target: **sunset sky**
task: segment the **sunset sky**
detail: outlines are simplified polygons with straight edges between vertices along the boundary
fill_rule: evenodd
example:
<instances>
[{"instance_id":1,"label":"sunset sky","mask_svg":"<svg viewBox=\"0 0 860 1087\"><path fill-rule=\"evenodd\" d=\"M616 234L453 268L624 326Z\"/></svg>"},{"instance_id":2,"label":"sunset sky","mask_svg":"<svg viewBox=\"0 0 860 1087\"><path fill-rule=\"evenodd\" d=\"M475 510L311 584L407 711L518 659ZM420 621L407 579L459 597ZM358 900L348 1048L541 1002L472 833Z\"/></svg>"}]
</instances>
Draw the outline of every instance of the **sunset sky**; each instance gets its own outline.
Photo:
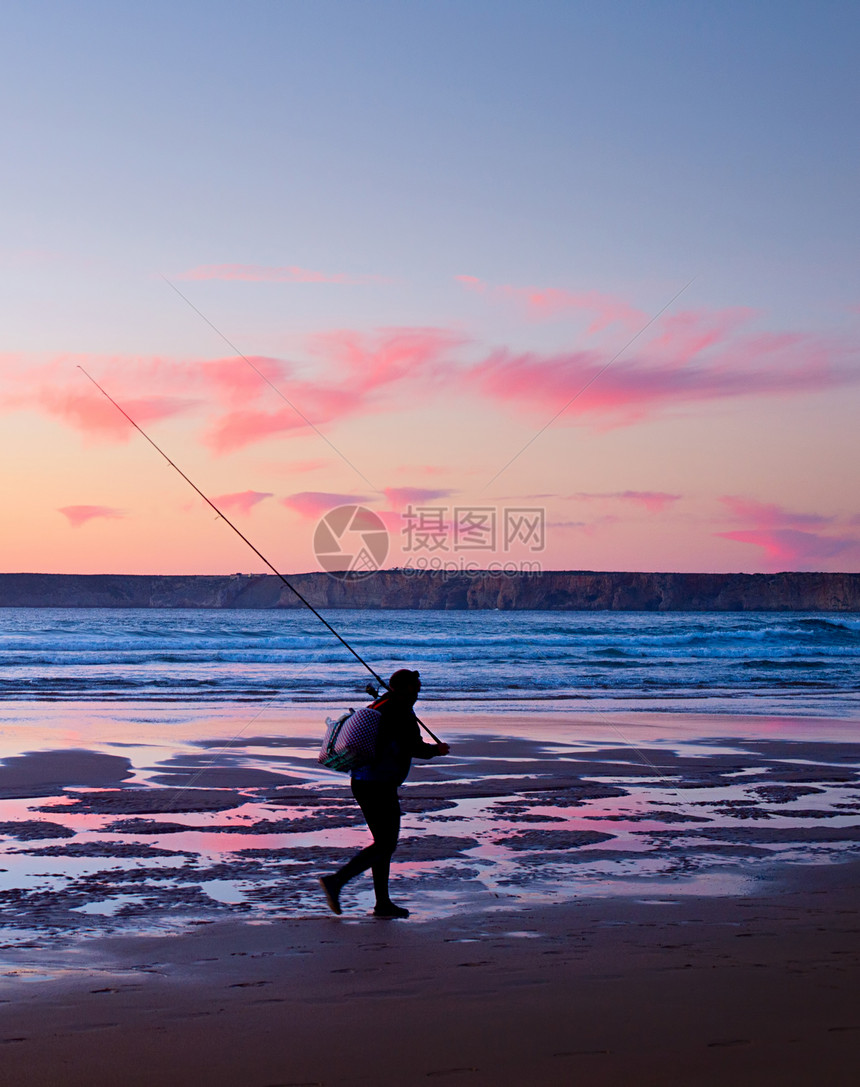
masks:
<instances>
[{"instance_id":1,"label":"sunset sky","mask_svg":"<svg viewBox=\"0 0 860 1087\"><path fill-rule=\"evenodd\" d=\"M4 113L3 230L0 236L3 512L0 571L230 574L264 567L100 394L77 367L83 366L284 572L319 569L312 544L318 519L337 505L362 504L380 514L392 537L387 566L407 562L406 511L438 518L436 557L448 562L538 560L544 569L736 571L860 570L860 401L857 105L860 100L860 5L830 0L567 2L508 0L103 3L8 0L0 43ZM497 545L467 554L454 548L454 510L496 511ZM500 538L506 510L543 510L543 550Z\"/></svg>"}]
</instances>

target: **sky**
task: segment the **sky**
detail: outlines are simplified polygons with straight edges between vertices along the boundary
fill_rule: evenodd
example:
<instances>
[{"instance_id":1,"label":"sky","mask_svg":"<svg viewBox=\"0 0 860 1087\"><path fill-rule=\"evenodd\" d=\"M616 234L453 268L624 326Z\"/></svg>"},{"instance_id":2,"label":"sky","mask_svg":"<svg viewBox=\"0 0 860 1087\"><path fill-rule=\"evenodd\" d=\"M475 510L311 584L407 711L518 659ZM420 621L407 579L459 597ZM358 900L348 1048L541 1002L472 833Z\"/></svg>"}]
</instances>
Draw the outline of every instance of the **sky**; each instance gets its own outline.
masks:
<instances>
[{"instance_id":1,"label":"sky","mask_svg":"<svg viewBox=\"0 0 860 1087\"><path fill-rule=\"evenodd\" d=\"M860 569L858 167L860 6L831 0L587 2L542 0L361 0L106 3L6 0L0 46L5 162L1 176L0 442L5 530L0 537L0 571L219 574L264 571L264 565L94 386L88 373L279 570L321 569L319 523L340 506L367 508L376 518L329 522L348 562L373 538L381 565L447 569L751 571Z\"/></svg>"}]
</instances>

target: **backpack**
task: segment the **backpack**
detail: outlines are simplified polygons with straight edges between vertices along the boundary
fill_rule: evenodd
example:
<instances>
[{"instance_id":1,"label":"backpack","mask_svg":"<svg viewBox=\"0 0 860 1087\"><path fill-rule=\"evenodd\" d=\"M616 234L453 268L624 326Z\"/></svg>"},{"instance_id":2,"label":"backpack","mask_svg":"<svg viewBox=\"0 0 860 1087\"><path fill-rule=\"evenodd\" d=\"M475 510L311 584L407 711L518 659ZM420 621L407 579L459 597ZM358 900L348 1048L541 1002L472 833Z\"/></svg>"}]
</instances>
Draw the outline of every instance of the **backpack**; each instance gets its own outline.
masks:
<instances>
[{"instance_id":1,"label":"backpack","mask_svg":"<svg viewBox=\"0 0 860 1087\"><path fill-rule=\"evenodd\" d=\"M338 771L350 772L368 764L375 758L379 725L382 718L380 712L372 706L365 706L357 711L351 708L338 719L327 718L325 735L318 758L319 764Z\"/></svg>"}]
</instances>

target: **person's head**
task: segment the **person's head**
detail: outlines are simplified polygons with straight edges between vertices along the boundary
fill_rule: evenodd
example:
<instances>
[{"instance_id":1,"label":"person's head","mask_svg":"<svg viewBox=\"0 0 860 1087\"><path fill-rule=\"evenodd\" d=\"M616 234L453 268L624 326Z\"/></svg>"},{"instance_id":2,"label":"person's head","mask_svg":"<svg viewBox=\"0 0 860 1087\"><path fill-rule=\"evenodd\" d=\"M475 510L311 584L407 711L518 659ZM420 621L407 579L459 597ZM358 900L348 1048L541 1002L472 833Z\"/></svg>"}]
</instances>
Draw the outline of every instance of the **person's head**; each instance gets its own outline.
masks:
<instances>
[{"instance_id":1,"label":"person's head","mask_svg":"<svg viewBox=\"0 0 860 1087\"><path fill-rule=\"evenodd\" d=\"M390 676L388 684L390 692L396 697L415 701L421 688L420 673L409 669L399 669Z\"/></svg>"}]
</instances>

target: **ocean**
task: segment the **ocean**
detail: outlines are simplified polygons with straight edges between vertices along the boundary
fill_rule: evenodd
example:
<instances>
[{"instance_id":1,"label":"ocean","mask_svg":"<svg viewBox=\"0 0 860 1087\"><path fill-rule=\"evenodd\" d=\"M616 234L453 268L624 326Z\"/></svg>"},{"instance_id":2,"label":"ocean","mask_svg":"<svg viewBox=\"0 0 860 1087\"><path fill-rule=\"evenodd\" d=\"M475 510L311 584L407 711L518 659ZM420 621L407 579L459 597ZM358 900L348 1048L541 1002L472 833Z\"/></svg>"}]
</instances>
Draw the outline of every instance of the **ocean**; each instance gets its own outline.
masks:
<instances>
[{"instance_id":1,"label":"ocean","mask_svg":"<svg viewBox=\"0 0 860 1087\"><path fill-rule=\"evenodd\" d=\"M325 611L326 620L383 676L402 666L420 669L423 681L422 702L444 702L459 711L501 709L557 710L560 705L579 711L636 710L856 718L860 712L860 615L845 613L685 613L441 611L338 611ZM311 613L302 611L50 609L0 608L0 700L317 703L336 707L362 703L369 674Z\"/></svg>"}]
</instances>

